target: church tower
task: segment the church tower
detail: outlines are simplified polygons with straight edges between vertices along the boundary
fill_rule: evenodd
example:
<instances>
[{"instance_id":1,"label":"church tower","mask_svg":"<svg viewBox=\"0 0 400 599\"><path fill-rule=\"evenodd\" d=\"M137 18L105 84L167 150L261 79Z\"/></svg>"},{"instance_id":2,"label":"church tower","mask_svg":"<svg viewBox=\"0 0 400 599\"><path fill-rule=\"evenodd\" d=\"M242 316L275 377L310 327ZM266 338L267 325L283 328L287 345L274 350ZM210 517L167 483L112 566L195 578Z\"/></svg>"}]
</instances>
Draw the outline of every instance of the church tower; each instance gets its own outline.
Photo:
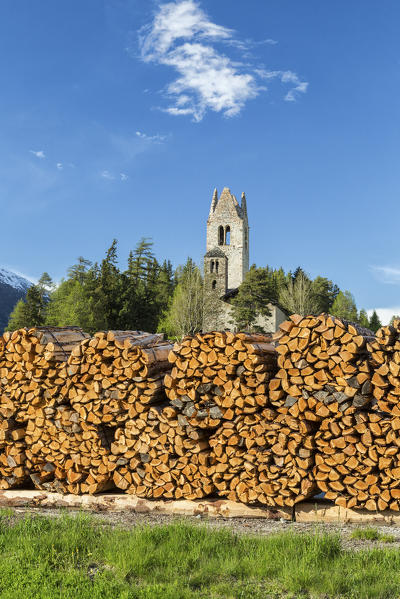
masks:
<instances>
[{"instance_id":1,"label":"church tower","mask_svg":"<svg viewBox=\"0 0 400 599\"><path fill-rule=\"evenodd\" d=\"M240 206L236 198L226 186L219 197L215 188L207 222L207 239L204 271L209 283L220 297L228 291L238 287L242 282L249 267L249 232L246 199L243 192Z\"/></svg>"}]
</instances>

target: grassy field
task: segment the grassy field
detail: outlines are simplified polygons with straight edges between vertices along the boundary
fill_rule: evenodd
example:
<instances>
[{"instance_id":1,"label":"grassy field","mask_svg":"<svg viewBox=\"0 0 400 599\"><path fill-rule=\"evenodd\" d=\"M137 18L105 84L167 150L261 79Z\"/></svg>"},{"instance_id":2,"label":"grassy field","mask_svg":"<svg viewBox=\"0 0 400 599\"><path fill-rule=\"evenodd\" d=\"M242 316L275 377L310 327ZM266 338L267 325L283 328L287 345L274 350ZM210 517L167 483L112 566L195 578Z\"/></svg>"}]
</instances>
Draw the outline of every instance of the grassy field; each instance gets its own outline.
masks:
<instances>
[{"instance_id":1,"label":"grassy field","mask_svg":"<svg viewBox=\"0 0 400 599\"><path fill-rule=\"evenodd\" d=\"M12 512L1 512L0 518L0 599L188 599L246 599L318 597L323 598L370 598L383 599L400 597L400 550L392 548L348 552L341 549L339 537L334 535L286 533L267 537L238 536L226 530L209 531L205 526L194 526L181 523L166 526L138 527L129 530L115 529L97 524L88 516L54 518L34 517L14 519Z\"/></svg>"}]
</instances>

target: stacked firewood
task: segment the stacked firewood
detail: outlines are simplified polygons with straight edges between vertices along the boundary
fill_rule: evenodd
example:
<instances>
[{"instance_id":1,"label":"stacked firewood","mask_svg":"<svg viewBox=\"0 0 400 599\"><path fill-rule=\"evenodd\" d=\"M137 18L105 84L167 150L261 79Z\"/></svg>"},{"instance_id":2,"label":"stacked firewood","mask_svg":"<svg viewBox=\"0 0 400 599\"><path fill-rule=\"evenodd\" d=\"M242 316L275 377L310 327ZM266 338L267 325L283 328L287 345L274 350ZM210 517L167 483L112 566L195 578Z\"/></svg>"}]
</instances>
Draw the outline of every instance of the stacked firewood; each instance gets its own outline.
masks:
<instances>
[{"instance_id":1,"label":"stacked firewood","mask_svg":"<svg viewBox=\"0 0 400 599\"><path fill-rule=\"evenodd\" d=\"M255 413L268 405L268 384L276 371L276 352L269 336L254 334L222 332L213 332L187 337L170 352L169 360L173 366L171 373L165 376L166 393L171 403L180 413L184 421L195 427L210 429L218 427L223 420L232 420L241 415Z\"/></svg>"},{"instance_id":2,"label":"stacked firewood","mask_svg":"<svg viewBox=\"0 0 400 599\"><path fill-rule=\"evenodd\" d=\"M279 372L269 385L269 396L271 403L279 412L316 422L339 414L346 415L361 409L366 409L373 399L371 383L372 373L367 344L374 339L372 332L359 326L326 314L304 317L297 315L292 315L289 320L281 324L274 338L277 342Z\"/></svg>"},{"instance_id":3,"label":"stacked firewood","mask_svg":"<svg viewBox=\"0 0 400 599\"><path fill-rule=\"evenodd\" d=\"M381 327L376 334L376 338L373 342L369 343L368 348L371 353L374 370L372 381L373 394L378 406L380 410L393 414L395 416L400 416L400 320L396 319L392 325Z\"/></svg>"},{"instance_id":4,"label":"stacked firewood","mask_svg":"<svg viewBox=\"0 0 400 599\"><path fill-rule=\"evenodd\" d=\"M68 361L67 374L70 384L68 394L68 400L83 420L96 425L118 426L149 409L150 405L161 402L165 399L164 382L164 374L172 368L167 359L173 345L163 339L163 334L150 334L139 331L110 331L96 333L93 338L84 341L72 351Z\"/></svg>"},{"instance_id":5,"label":"stacked firewood","mask_svg":"<svg viewBox=\"0 0 400 599\"><path fill-rule=\"evenodd\" d=\"M26 450L26 467L36 488L66 493L80 494L85 493L93 494L113 487L112 476L108 467L108 459L113 435L107 429L84 422L76 411L67 406L63 405L38 410L35 418L30 419L27 425L25 436Z\"/></svg>"},{"instance_id":6,"label":"stacked firewood","mask_svg":"<svg viewBox=\"0 0 400 599\"><path fill-rule=\"evenodd\" d=\"M23 486L28 484L29 480L29 474L25 464L26 460L26 454L25 427L16 421L14 417L14 410L11 410L11 415L8 416L3 414L9 412L6 407L7 400L2 403L0 398L0 489L5 489Z\"/></svg>"},{"instance_id":7,"label":"stacked firewood","mask_svg":"<svg viewBox=\"0 0 400 599\"><path fill-rule=\"evenodd\" d=\"M52 327L38 327L30 329L20 329L16 331L3 333L3 349L0 353L0 381L3 395L11 400L15 410L15 417L18 422L26 422L30 417L35 415L37 409L47 406L53 406L64 402L64 398L68 387L66 363L72 349L89 336L77 327L60 328Z\"/></svg>"},{"instance_id":8,"label":"stacked firewood","mask_svg":"<svg viewBox=\"0 0 400 599\"><path fill-rule=\"evenodd\" d=\"M400 511L400 439L399 435L400 419L376 412L358 413L324 420L315 436L317 451L314 473L319 489L325 493L325 498L334 500L337 505L349 508L365 508L371 511L389 509Z\"/></svg>"},{"instance_id":9,"label":"stacked firewood","mask_svg":"<svg viewBox=\"0 0 400 599\"><path fill-rule=\"evenodd\" d=\"M31 464L28 458L27 427L37 426L35 433L38 438L44 433L43 420L38 416L46 409L53 409L64 402L68 384L66 380L66 362L72 349L89 336L77 327L60 328L54 327L38 327L29 329L21 329L11 333L6 331L0 341L0 488L11 488L27 484L31 471ZM47 438L49 445L56 439Z\"/></svg>"},{"instance_id":10,"label":"stacked firewood","mask_svg":"<svg viewBox=\"0 0 400 599\"><path fill-rule=\"evenodd\" d=\"M182 498L191 499L200 498L212 493L213 487L209 472L209 445L203 434L189 425L180 424L177 410L169 405L153 406L135 418L126 422L124 427L117 429L114 442L111 446L111 455L109 459L109 469L114 471L114 481L117 487L129 493L148 498Z\"/></svg>"},{"instance_id":11,"label":"stacked firewood","mask_svg":"<svg viewBox=\"0 0 400 599\"><path fill-rule=\"evenodd\" d=\"M316 493L316 487L312 473L314 462L314 447L313 428L311 423L293 418L288 415L279 414L268 408L259 413L238 416L232 421L225 422L209 440L212 448L211 459L214 464L211 468L212 478L219 495L226 496L232 500L246 503L259 502L269 505L292 506L296 503Z\"/></svg>"}]
</instances>

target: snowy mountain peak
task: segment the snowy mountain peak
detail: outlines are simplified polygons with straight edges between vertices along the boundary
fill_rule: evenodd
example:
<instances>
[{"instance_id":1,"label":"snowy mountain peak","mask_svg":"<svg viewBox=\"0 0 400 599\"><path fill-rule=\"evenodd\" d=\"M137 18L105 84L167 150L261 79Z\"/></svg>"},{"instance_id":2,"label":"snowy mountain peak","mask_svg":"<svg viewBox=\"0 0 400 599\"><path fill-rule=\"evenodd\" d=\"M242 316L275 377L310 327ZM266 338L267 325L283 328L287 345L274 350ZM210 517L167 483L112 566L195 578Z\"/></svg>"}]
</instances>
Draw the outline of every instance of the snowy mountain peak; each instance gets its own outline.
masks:
<instances>
[{"instance_id":1,"label":"snowy mountain peak","mask_svg":"<svg viewBox=\"0 0 400 599\"><path fill-rule=\"evenodd\" d=\"M29 280L13 272L0 267L0 283L8 285L19 291L26 292L27 290L32 284Z\"/></svg>"}]
</instances>

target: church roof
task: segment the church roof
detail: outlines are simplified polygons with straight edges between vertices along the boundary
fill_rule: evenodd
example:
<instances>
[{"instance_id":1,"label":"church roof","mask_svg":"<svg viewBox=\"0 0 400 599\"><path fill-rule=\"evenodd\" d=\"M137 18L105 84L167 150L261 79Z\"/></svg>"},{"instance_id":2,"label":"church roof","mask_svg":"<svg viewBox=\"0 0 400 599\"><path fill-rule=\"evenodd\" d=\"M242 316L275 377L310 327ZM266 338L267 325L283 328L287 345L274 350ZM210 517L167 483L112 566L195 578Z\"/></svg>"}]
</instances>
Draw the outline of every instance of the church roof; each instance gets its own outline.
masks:
<instances>
[{"instance_id":1,"label":"church roof","mask_svg":"<svg viewBox=\"0 0 400 599\"><path fill-rule=\"evenodd\" d=\"M220 249L216 247L207 252L205 255L205 257L222 257L222 258L226 257L225 253Z\"/></svg>"}]
</instances>

